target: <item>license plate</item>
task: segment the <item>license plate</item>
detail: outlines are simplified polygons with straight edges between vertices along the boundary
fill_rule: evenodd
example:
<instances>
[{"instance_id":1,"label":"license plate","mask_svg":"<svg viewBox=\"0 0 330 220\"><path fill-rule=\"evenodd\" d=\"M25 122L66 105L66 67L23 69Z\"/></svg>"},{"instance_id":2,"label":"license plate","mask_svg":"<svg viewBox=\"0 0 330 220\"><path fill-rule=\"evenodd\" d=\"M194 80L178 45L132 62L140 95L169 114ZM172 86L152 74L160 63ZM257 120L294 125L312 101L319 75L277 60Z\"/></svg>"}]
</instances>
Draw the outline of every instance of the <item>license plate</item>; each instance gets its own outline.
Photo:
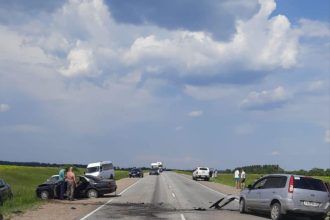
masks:
<instances>
[{"instance_id":1,"label":"license plate","mask_svg":"<svg viewBox=\"0 0 330 220\"><path fill-rule=\"evenodd\" d=\"M316 202L305 201L302 203L306 206L311 207L317 207L321 204L320 203Z\"/></svg>"}]
</instances>

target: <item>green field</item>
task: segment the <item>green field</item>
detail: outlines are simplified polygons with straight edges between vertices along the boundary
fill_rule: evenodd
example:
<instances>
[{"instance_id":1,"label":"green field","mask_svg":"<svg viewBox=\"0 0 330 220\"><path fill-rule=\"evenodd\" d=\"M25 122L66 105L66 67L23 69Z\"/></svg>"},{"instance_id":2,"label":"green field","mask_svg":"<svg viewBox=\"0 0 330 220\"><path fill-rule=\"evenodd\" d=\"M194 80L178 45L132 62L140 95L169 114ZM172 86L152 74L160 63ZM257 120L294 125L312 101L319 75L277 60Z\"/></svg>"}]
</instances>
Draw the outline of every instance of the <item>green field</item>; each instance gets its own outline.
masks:
<instances>
[{"instance_id":1,"label":"green field","mask_svg":"<svg viewBox=\"0 0 330 220\"><path fill-rule=\"evenodd\" d=\"M212 178L211 181L222 184L234 187L235 185L233 174L225 174L219 173L221 174L218 174L217 178ZM255 180L256 180L263 176L262 174L247 174L246 177L246 186L250 185L248 184L253 184ZM327 182L330 182L330 176L318 176L314 177L325 181ZM192 175L192 172L184 171L177 171L175 172L180 173L188 175Z\"/></svg>"},{"instance_id":2,"label":"green field","mask_svg":"<svg viewBox=\"0 0 330 220\"><path fill-rule=\"evenodd\" d=\"M44 201L42 201L36 197L35 192L36 187L43 182L52 175L58 174L60 168L50 167L34 167L14 166L10 166L0 165L0 178L5 180L11 187L14 195L13 199L5 202L3 206L0 206L0 211L3 215L7 215L11 213L19 213L25 210L34 206L40 205ZM116 169L115 174L116 181L117 180L128 177L128 171L117 171ZM84 173L84 169L76 169L76 175L80 175Z\"/></svg>"}]
</instances>

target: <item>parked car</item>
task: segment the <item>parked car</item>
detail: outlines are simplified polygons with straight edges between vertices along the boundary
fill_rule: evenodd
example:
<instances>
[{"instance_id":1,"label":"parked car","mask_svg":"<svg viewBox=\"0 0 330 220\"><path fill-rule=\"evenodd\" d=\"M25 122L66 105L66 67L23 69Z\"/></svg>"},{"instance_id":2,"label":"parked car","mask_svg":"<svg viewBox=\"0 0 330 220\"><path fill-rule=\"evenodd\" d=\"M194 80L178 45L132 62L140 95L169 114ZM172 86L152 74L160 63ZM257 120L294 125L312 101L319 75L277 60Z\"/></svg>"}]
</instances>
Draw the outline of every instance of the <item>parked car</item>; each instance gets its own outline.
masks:
<instances>
[{"instance_id":1,"label":"parked car","mask_svg":"<svg viewBox=\"0 0 330 220\"><path fill-rule=\"evenodd\" d=\"M261 211L270 212L271 219L276 220L282 219L287 214L291 213L308 215L313 219L324 219L325 215L330 209L330 195L323 181L314 178L303 176L284 174L273 174L262 177L252 185L250 185L240 193L239 209L241 213L243 213L249 210L254 211Z\"/></svg>"},{"instance_id":2,"label":"parked car","mask_svg":"<svg viewBox=\"0 0 330 220\"><path fill-rule=\"evenodd\" d=\"M134 177L133 178L137 177L142 178L143 176L143 171L141 169L137 168L134 168L130 170L129 173L129 178L130 178Z\"/></svg>"},{"instance_id":3,"label":"parked car","mask_svg":"<svg viewBox=\"0 0 330 220\"><path fill-rule=\"evenodd\" d=\"M111 161L103 161L101 162L97 162L88 164L86 170L85 175L95 176L96 177L108 179L113 179L115 178L115 174L114 167Z\"/></svg>"},{"instance_id":4,"label":"parked car","mask_svg":"<svg viewBox=\"0 0 330 220\"><path fill-rule=\"evenodd\" d=\"M0 205L2 205L7 199L11 199L13 196L10 185L6 183L3 179L0 179Z\"/></svg>"},{"instance_id":5,"label":"parked car","mask_svg":"<svg viewBox=\"0 0 330 220\"><path fill-rule=\"evenodd\" d=\"M210 177L210 171L208 167L198 167L193 171L192 178L194 180L203 179L207 181L209 181Z\"/></svg>"},{"instance_id":6,"label":"parked car","mask_svg":"<svg viewBox=\"0 0 330 220\"><path fill-rule=\"evenodd\" d=\"M149 172L149 175L159 175L160 174L159 169L160 168L151 168Z\"/></svg>"},{"instance_id":7,"label":"parked car","mask_svg":"<svg viewBox=\"0 0 330 220\"><path fill-rule=\"evenodd\" d=\"M112 193L116 191L117 187L115 180L103 179L92 176L87 175L83 176L77 176L77 185L75 189L75 198L81 197L94 198L101 196L108 193ZM55 177L58 175L54 175L45 182L37 187L36 192L37 196L43 199L58 198L60 190L58 178ZM67 188L67 184L65 184L65 191Z\"/></svg>"}]
</instances>

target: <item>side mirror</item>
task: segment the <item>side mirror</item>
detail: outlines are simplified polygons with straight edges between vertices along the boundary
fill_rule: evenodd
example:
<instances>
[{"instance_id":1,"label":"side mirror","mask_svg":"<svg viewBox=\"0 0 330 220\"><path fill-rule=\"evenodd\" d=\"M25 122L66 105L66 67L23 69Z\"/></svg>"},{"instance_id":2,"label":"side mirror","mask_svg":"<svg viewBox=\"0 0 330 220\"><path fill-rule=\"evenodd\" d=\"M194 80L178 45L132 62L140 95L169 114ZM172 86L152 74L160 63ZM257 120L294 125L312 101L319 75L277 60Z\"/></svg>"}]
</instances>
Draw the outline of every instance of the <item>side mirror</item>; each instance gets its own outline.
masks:
<instances>
[{"instance_id":1,"label":"side mirror","mask_svg":"<svg viewBox=\"0 0 330 220\"><path fill-rule=\"evenodd\" d=\"M246 187L250 190L252 189L252 185L250 184Z\"/></svg>"}]
</instances>

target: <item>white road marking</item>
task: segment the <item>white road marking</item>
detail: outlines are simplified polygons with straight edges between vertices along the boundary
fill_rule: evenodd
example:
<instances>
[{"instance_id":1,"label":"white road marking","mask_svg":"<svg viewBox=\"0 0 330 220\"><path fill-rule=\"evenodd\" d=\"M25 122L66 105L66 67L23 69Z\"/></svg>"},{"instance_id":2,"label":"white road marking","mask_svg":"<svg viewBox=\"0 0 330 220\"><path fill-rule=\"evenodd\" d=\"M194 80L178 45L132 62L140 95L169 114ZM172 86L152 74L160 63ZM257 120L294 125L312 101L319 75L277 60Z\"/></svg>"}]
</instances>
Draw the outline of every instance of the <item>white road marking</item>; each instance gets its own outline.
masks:
<instances>
[{"instance_id":1,"label":"white road marking","mask_svg":"<svg viewBox=\"0 0 330 220\"><path fill-rule=\"evenodd\" d=\"M172 191L172 196L175 198L176 197L174 193Z\"/></svg>"},{"instance_id":2,"label":"white road marking","mask_svg":"<svg viewBox=\"0 0 330 220\"><path fill-rule=\"evenodd\" d=\"M211 188L200 183L196 181L193 181L196 183L209 190L218 194L222 195L223 196L227 196L227 194L222 193L215 190ZM178 174L176 174L183 177L187 179L192 181L192 180L182 175Z\"/></svg>"},{"instance_id":3,"label":"white road marking","mask_svg":"<svg viewBox=\"0 0 330 220\"><path fill-rule=\"evenodd\" d=\"M104 204L100 206L80 219L80 220L84 220L86 219L101 209L105 206L113 201L113 199L108 200L105 204ZM141 179L139 180L130 186L128 187L124 190L117 195L121 195L123 194L128 190L134 186L140 181L141 181Z\"/></svg>"},{"instance_id":4,"label":"white road marking","mask_svg":"<svg viewBox=\"0 0 330 220\"><path fill-rule=\"evenodd\" d=\"M181 220L186 220L183 214L180 214Z\"/></svg>"}]
</instances>

